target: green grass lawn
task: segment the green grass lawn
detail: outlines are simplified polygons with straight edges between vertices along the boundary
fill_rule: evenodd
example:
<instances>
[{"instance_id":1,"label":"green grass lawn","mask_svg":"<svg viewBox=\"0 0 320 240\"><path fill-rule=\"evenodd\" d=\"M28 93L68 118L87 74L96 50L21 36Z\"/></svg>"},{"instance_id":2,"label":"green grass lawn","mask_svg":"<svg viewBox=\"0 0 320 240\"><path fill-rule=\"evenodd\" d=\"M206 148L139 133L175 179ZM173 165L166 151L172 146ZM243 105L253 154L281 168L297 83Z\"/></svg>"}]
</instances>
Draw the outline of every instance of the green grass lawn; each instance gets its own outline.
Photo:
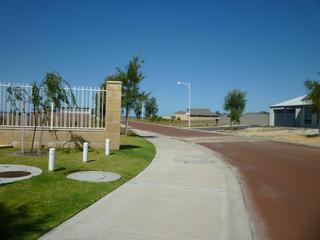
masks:
<instances>
[{"instance_id":1,"label":"green grass lawn","mask_svg":"<svg viewBox=\"0 0 320 240\"><path fill-rule=\"evenodd\" d=\"M9 149L0 149L0 164L23 164L38 167L44 170L42 174L27 180L12 183L4 185L0 185L0 219L1 239L35 239L66 220L105 195L115 189L135 176L149 164L155 155L155 149L153 145L142 138L133 136L127 137L121 136L121 149L118 151L113 151L110 157L106 160L103 149L90 151L89 154L89 163L82 163L82 152L73 151L69 153L57 151L56 162L56 172L47 172L48 161L48 157L25 157L10 156L7 154L15 150ZM103 170L119 173L122 177L117 181L109 183L90 183L66 179L66 175L70 173L84 170Z\"/></svg>"}]
</instances>

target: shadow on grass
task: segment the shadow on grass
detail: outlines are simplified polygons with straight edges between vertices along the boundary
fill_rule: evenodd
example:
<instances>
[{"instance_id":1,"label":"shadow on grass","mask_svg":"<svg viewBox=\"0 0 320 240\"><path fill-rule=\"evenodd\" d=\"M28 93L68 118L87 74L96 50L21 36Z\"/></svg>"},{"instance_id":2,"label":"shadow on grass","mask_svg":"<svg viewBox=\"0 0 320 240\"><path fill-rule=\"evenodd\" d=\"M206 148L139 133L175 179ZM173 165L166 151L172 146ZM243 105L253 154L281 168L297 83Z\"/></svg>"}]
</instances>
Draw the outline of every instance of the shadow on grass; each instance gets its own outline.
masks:
<instances>
[{"instance_id":1,"label":"shadow on grass","mask_svg":"<svg viewBox=\"0 0 320 240\"><path fill-rule=\"evenodd\" d=\"M55 172L62 171L66 169L65 167L61 167L59 168L58 168L54 170Z\"/></svg>"},{"instance_id":2,"label":"shadow on grass","mask_svg":"<svg viewBox=\"0 0 320 240\"><path fill-rule=\"evenodd\" d=\"M133 149L137 148L141 148L141 146L131 145L120 145L120 150Z\"/></svg>"},{"instance_id":3,"label":"shadow on grass","mask_svg":"<svg viewBox=\"0 0 320 240\"><path fill-rule=\"evenodd\" d=\"M9 239L13 240L24 239L28 235L35 234L39 235L43 232L43 228L41 226L45 224L48 220L48 216L41 218L35 219L31 216L30 216L28 208L24 205L17 208L8 208L2 204L0 204L0 217L1 239Z\"/></svg>"}]
</instances>

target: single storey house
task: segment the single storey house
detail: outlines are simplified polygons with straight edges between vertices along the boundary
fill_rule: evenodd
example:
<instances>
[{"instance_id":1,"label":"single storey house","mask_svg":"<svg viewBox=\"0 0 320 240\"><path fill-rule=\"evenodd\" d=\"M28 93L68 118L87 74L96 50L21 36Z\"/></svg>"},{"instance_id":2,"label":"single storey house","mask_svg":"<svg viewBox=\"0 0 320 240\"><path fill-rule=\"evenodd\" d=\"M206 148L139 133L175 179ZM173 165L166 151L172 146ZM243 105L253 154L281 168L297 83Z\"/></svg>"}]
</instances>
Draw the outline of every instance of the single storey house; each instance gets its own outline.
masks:
<instances>
[{"instance_id":1,"label":"single storey house","mask_svg":"<svg viewBox=\"0 0 320 240\"><path fill-rule=\"evenodd\" d=\"M306 127L317 128L319 125L320 115L312 112L311 109L311 102L306 100L305 101L306 95L305 95L295 98L279 103L270 106L270 126L274 126L297 127Z\"/></svg>"},{"instance_id":2,"label":"single storey house","mask_svg":"<svg viewBox=\"0 0 320 240\"><path fill-rule=\"evenodd\" d=\"M218 114L213 112L211 112L209 108L191 108L191 112L190 110L192 120L211 120L218 117ZM182 120L187 120L188 118L189 111L188 109L185 111L179 111L171 115L174 116L175 116L175 118Z\"/></svg>"}]
</instances>

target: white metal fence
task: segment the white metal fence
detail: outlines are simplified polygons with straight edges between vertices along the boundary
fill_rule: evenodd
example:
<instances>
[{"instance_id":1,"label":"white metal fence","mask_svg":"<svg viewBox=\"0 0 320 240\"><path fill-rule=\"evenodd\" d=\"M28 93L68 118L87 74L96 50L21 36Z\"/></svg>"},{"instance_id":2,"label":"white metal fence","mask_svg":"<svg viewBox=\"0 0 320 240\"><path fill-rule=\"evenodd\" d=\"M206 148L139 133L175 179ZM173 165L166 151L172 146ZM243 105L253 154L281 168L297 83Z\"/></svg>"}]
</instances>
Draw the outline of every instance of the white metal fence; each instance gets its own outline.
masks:
<instances>
[{"instance_id":1,"label":"white metal fence","mask_svg":"<svg viewBox=\"0 0 320 240\"><path fill-rule=\"evenodd\" d=\"M72 91L76 101L75 105L70 107L65 104L59 109L55 108L51 103L51 111L46 115L42 109L39 114L36 114L33 104L29 101L32 91L31 85L25 84L0 83L0 127L22 127L23 125L26 127L34 127L36 123L40 127L42 126L47 129L72 128L101 129L105 128L106 100L106 90L102 90L98 88L86 87L72 87L71 90ZM27 101L17 101L16 107L11 106L8 96L9 98L8 88L19 86L27 97ZM70 89L65 87L66 91L70 91Z\"/></svg>"}]
</instances>

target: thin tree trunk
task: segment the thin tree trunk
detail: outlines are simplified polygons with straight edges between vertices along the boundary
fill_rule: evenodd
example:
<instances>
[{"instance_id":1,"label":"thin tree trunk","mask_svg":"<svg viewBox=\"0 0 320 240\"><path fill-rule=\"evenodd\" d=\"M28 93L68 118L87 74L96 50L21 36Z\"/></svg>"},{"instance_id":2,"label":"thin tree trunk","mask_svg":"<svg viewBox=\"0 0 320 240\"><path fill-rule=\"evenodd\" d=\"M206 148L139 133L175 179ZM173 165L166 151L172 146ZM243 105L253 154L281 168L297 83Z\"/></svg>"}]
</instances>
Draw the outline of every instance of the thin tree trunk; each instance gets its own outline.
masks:
<instances>
[{"instance_id":1,"label":"thin tree trunk","mask_svg":"<svg viewBox=\"0 0 320 240\"><path fill-rule=\"evenodd\" d=\"M127 108L126 110L126 130L125 131L127 137L128 135L128 122L129 112Z\"/></svg>"},{"instance_id":2,"label":"thin tree trunk","mask_svg":"<svg viewBox=\"0 0 320 240\"><path fill-rule=\"evenodd\" d=\"M41 148L42 142L42 138L43 134L44 126L45 117L44 116L41 122L41 129L39 142L38 151L38 155L40 155Z\"/></svg>"},{"instance_id":3,"label":"thin tree trunk","mask_svg":"<svg viewBox=\"0 0 320 240\"><path fill-rule=\"evenodd\" d=\"M31 153L33 153L34 147L35 136L37 127L35 126L34 125L33 133L32 142L31 149Z\"/></svg>"},{"instance_id":4,"label":"thin tree trunk","mask_svg":"<svg viewBox=\"0 0 320 240\"><path fill-rule=\"evenodd\" d=\"M319 118L319 122L318 135L320 138L320 113L318 117Z\"/></svg>"},{"instance_id":5,"label":"thin tree trunk","mask_svg":"<svg viewBox=\"0 0 320 240\"><path fill-rule=\"evenodd\" d=\"M34 110L35 122L34 120L35 125L33 131L32 143L31 148L31 153L33 153L34 147L34 143L35 137L37 126L37 115L35 111L36 111L34 108Z\"/></svg>"}]
</instances>

